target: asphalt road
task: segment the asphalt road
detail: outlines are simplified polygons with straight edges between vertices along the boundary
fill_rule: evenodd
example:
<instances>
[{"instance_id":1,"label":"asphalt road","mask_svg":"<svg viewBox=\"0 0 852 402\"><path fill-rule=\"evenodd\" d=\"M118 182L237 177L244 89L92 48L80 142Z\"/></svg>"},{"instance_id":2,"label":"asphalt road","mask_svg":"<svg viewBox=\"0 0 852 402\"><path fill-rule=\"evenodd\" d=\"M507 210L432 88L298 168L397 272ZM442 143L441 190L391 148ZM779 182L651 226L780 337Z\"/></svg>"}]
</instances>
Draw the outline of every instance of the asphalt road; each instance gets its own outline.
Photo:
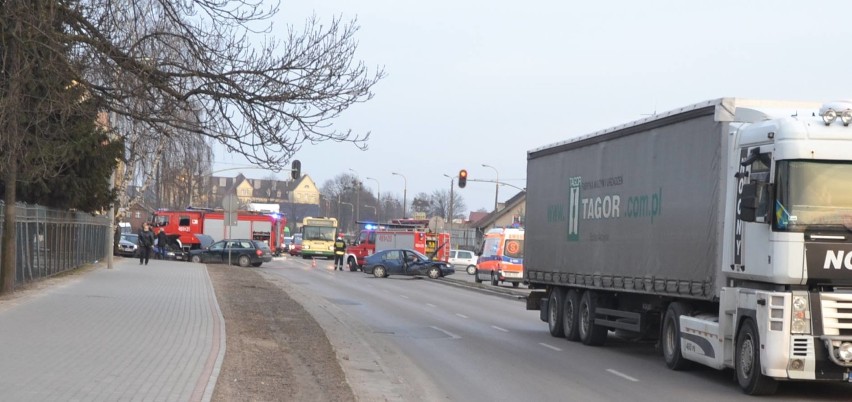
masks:
<instances>
[{"instance_id":1,"label":"asphalt road","mask_svg":"<svg viewBox=\"0 0 852 402\"><path fill-rule=\"evenodd\" d=\"M755 400L742 394L731 372L700 368L692 371L675 372L668 369L652 344L623 341L611 334L606 347L590 347L549 336L545 322L538 320L538 312L526 311L519 295L529 291L506 286L474 285L466 273L460 272L446 280L419 279L400 276L380 279L357 272L331 270L331 261L318 261L317 267L311 267L311 261L291 258L264 265L260 270L289 293L315 316L336 349L351 386L361 399L482 401L491 400L682 401ZM849 400L852 385L833 383L783 383L772 400L819 401Z\"/></svg>"}]
</instances>

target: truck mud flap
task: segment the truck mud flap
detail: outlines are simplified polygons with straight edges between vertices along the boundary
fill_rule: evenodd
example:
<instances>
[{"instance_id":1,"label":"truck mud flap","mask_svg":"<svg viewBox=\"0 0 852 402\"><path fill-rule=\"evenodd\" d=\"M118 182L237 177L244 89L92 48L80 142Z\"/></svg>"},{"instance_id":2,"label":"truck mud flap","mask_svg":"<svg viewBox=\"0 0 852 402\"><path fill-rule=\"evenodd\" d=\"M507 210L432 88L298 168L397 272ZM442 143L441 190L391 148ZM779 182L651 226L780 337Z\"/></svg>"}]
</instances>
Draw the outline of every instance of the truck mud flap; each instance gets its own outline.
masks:
<instances>
[{"instance_id":1,"label":"truck mud flap","mask_svg":"<svg viewBox=\"0 0 852 402\"><path fill-rule=\"evenodd\" d=\"M547 293L539 291L540 292L532 292L527 296L526 301L526 310L540 310L540 319L546 322L548 309L547 304L548 304Z\"/></svg>"}]
</instances>

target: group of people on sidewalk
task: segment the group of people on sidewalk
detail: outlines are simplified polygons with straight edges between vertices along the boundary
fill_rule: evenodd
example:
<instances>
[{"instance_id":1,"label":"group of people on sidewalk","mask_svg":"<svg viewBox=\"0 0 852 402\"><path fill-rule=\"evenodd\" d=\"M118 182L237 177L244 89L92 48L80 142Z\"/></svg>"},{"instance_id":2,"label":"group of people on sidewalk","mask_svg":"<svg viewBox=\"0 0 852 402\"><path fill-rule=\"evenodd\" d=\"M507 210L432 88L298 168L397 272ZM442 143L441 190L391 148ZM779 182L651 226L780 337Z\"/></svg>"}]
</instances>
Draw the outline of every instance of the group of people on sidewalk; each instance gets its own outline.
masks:
<instances>
[{"instance_id":1,"label":"group of people on sidewalk","mask_svg":"<svg viewBox=\"0 0 852 402\"><path fill-rule=\"evenodd\" d=\"M137 243L140 261L140 265L147 265L155 243L155 236L148 223L146 221L139 233ZM156 237L156 242L158 250L156 254L157 258L163 258L166 254L166 246L168 242L168 237L162 227Z\"/></svg>"}]
</instances>

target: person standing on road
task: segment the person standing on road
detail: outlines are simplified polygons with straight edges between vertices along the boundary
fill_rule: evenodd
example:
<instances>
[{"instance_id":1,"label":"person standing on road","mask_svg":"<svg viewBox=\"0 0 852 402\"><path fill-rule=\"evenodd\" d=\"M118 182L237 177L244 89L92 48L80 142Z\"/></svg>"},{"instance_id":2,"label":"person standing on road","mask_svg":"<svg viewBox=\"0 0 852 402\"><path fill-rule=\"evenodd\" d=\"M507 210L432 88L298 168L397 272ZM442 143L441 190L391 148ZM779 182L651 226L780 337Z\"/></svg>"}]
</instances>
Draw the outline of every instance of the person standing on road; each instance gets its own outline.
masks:
<instances>
[{"instance_id":1,"label":"person standing on road","mask_svg":"<svg viewBox=\"0 0 852 402\"><path fill-rule=\"evenodd\" d=\"M162 259L166 259L166 249L168 241L168 237L165 232L163 228L159 228L161 229L157 235L157 258Z\"/></svg>"},{"instance_id":2,"label":"person standing on road","mask_svg":"<svg viewBox=\"0 0 852 402\"><path fill-rule=\"evenodd\" d=\"M340 269L338 270L343 270L343 263L346 245L345 241L343 240L342 236L338 236L334 244L335 270Z\"/></svg>"},{"instance_id":3,"label":"person standing on road","mask_svg":"<svg viewBox=\"0 0 852 402\"><path fill-rule=\"evenodd\" d=\"M140 259L140 265L144 264L147 265L149 260L150 255L154 241L154 236L152 232L148 223L144 223L142 229L139 233L138 238L139 255Z\"/></svg>"}]
</instances>

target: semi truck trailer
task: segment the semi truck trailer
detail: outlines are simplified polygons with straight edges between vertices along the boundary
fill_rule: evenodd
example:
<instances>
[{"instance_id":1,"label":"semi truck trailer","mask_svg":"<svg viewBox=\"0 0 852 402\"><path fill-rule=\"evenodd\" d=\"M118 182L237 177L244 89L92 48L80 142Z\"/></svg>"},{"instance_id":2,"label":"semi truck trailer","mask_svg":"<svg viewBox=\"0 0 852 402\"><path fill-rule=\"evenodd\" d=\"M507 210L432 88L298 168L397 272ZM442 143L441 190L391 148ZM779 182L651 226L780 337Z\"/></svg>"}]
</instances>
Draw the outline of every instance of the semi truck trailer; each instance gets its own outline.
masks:
<instances>
[{"instance_id":1,"label":"semi truck trailer","mask_svg":"<svg viewBox=\"0 0 852 402\"><path fill-rule=\"evenodd\" d=\"M604 345L611 331L630 339L656 339L668 368L680 371L697 363L717 369L732 369L743 392L754 395L775 393L778 381L849 381L852 364L852 126L852 102L813 103L722 98L696 104L528 151L524 277L532 289L526 308L539 311L551 334L588 345Z\"/></svg>"}]
</instances>

